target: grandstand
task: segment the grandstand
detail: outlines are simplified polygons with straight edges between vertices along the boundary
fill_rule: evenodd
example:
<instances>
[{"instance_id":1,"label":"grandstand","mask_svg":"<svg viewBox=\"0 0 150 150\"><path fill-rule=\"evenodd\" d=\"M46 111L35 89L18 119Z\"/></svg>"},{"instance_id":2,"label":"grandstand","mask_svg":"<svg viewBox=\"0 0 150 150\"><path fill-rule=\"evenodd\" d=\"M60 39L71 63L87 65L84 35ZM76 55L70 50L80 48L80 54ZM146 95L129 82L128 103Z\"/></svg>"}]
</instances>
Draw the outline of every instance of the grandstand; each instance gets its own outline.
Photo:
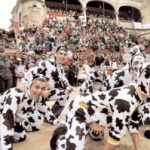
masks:
<instances>
[{"instance_id":1,"label":"grandstand","mask_svg":"<svg viewBox=\"0 0 150 150\"><path fill-rule=\"evenodd\" d=\"M138 45L140 50L146 55L149 62L150 54L150 48L149 44L150 34L150 17L149 12L150 4L150 0L18 0L12 11L12 31L7 32L3 30L0 30L0 40L7 49L6 54L11 60L13 56L17 64L21 60L27 60L32 63L38 63L39 61L48 59L53 56L60 45L71 51L71 54L78 56L77 64L79 68L84 64L86 59L90 65L94 65L95 58L103 58L107 60L115 59L119 67L123 65L122 56L132 47ZM26 142L14 143L14 150L49 150L49 141L56 126L51 126L44 122L41 130L37 132L28 133ZM94 142L88 136L85 147L85 150L94 150L103 149L106 141L106 137L102 142ZM124 137L117 150L130 150L134 149L131 139L129 134ZM140 132L140 138L142 150L148 150L149 143L149 139L145 139L143 136L145 129L141 127ZM78 87L74 87L74 90L71 94L69 102L78 94ZM59 119L63 121L68 104ZM47 104L52 105L53 101Z\"/></svg>"}]
</instances>

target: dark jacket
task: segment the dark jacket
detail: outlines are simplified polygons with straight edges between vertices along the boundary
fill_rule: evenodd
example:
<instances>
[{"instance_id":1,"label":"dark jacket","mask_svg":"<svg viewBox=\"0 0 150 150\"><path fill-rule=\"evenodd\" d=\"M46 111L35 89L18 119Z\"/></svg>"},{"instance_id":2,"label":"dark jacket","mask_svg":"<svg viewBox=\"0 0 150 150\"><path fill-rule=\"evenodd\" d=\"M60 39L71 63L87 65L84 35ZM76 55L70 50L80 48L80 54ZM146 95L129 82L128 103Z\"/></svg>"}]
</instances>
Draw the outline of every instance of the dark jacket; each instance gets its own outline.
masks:
<instances>
[{"instance_id":1,"label":"dark jacket","mask_svg":"<svg viewBox=\"0 0 150 150\"><path fill-rule=\"evenodd\" d=\"M4 80L8 80L12 78L12 74L10 69L11 65L9 60L4 56L0 56L0 77L4 79Z\"/></svg>"}]
</instances>

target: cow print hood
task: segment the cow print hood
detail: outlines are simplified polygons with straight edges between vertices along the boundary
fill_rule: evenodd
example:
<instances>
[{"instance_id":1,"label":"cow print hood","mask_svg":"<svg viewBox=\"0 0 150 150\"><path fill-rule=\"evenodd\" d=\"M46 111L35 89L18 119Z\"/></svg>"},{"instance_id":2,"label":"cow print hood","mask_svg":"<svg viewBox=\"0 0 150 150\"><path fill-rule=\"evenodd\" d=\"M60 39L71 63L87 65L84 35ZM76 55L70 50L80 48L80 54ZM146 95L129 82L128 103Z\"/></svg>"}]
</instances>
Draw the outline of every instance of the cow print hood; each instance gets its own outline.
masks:
<instances>
[{"instance_id":1,"label":"cow print hood","mask_svg":"<svg viewBox=\"0 0 150 150\"><path fill-rule=\"evenodd\" d=\"M141 69L139 74L138 83L142 91L149 97L150 97L150 63L144 63L142 69Z\"/></svg>"}]
</instances>

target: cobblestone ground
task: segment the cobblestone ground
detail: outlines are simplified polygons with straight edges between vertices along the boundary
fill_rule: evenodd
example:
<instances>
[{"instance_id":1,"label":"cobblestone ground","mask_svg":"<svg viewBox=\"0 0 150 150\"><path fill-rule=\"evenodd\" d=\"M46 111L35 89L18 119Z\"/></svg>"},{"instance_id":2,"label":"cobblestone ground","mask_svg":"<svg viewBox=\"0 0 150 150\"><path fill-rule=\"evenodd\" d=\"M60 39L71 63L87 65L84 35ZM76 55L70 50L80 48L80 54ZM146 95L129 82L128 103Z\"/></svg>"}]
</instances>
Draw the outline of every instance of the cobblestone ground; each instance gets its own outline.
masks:
<instances>
[{"instance_id":1,"label":"cobblestone ground","mask_svg":"<svg viewBox=\"0 0 150 150\"><path fill-rule=\"evenodd\" d=\"M35 132L27 133L27 137L26 141L19 143L15 143L14 146L14 150L50 150L49 142L53 131L55 128L56 127L48 124L45 124L44 122L42 129L39 131ZM103 141L99 142L95 142L93 141L87 136L85 147L85 150L102 150L106 141L107 135L107 130L105 134L106 135ZM134 150L133 144L132 143L131 138L129 134L127 134L121 141L120 145L117 150ZM143 135L144 128L141 128L140 130L140 134L141 150L150 150L149 143L150 145L150 140L144 138ZM73 98L74 96L78 94L78 88L74 88L74 91L71 93L70 98L65 108L60 117L60 120L63 120L65 116L66 110L67 107L69 103ZM50 106L53 103L49 103Z\"/></svg>"}]
</instances>

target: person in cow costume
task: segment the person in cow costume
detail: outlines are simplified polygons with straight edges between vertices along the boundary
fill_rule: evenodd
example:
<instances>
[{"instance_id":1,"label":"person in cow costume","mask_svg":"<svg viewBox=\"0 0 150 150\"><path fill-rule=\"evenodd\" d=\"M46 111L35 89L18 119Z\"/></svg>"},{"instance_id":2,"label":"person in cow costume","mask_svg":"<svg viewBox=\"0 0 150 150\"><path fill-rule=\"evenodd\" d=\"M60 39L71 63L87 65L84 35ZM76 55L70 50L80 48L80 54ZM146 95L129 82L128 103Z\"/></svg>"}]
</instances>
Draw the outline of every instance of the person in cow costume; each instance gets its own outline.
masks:
<instances>
[{"instance_id":1,"label":"person in cow costume","mask_svg":"<svg viewBox=\"0 0 150 150\"><path fill-rule=\"evenodd\" d=\"M130 57L130 64L128 60L128 63L123 69L119 70L113 72L112 76L108 75L106 79L104 81L102 85L102 90L104 91L109 90L113 88L120 87L126 85L127 85L133 82L136 83L138 77L139 71L144 62L144 57L143 55L138 53L139 52L138 49L136 54L134 51L134 56L129 55ZM89 75L88 81L87 79L81 86L80 89L80 94L83 95L87 95L93 92L93 83L95 79L99 77L100 78L99 76L94 76L94 78L93 79L92 75ZM102 140L104 134L92 131L93 130L89 130L89 135L93 140L98 141Z\"/></svg>"},{"instance_id":2,"label":"person in cow costume","mask_svg":"<svg viewBox=\"0 0 150 150\"><path fill-rule=\"evenodd\" d=\"M139 138L138 129L141 124L150 120L149 113L150 115L150 105L149 101L150 95L150 64L146 64L139 73L139 77L138 78L137 83L133 83L127 86L112 89L108 91L98 91L87 96L77 96L70 104L66 118L66 124L57 128L54 132L50 142L51 148L53 150L65 150L69 149L74 150L80 150L84 149L85 139L88 132L89 127L92 128L93 122L97 122L101 126L97 127L98 132L102 131L107 127L109 131L109 135L106 144L104 148L106 150L114 150L128 130L131 135L134 145L136 150L140 150L140 145ZM145 108L147 111L145 112Z\"/></svg>"},{"instance_id":3,"label":"person in cow costume","mask_svg":"<svg viewBox=\"0 0 150 150\"><path fill-rule=\"evenodd\" d=\"M31 81L33 80L34 76L40 74L45 76L48 80L49 85L51 90L47 98L47 99L51 101L55 101L55 102L51 109L52 113L57 117L60 115L69 97L69 93L72 89L66 77L65 70L64 72L63 65L66 60L67 52L65 47L63 46L59 46L61 47L58 47L55 57L55 61L52 61L51 59L39 62L38 66L32 68L26 73L25 74L24 78L22 79L21 86L18 87L21 89L26 90ZM53 124L53 117L50 119L52 119L51 123Z\"/></svg>"},{"instance_id":4,"label":"person in cow costume","mask_svg":"<svg viewBox=\"0 0 150 150\"><path fill-rule=\"evenodd\" d=\"M17 142L24 141L26 138L26 131L35 131L40 130L43 119L43 115L45 119L51 122L51 118L53 118L54 124L58 124L59 122L55 116L50 110L50 108L46 106L43 95L44 96L49 93L48 84L46 79L42 77L35 77L33 81L32 81L28 90L28 91L24 92L18 88L12 88L6 91L0 98L0 112L1 116L0 123L0 146L1 150L12 149L12 144L13 142Z\"/></svg>"}]
</instances>

